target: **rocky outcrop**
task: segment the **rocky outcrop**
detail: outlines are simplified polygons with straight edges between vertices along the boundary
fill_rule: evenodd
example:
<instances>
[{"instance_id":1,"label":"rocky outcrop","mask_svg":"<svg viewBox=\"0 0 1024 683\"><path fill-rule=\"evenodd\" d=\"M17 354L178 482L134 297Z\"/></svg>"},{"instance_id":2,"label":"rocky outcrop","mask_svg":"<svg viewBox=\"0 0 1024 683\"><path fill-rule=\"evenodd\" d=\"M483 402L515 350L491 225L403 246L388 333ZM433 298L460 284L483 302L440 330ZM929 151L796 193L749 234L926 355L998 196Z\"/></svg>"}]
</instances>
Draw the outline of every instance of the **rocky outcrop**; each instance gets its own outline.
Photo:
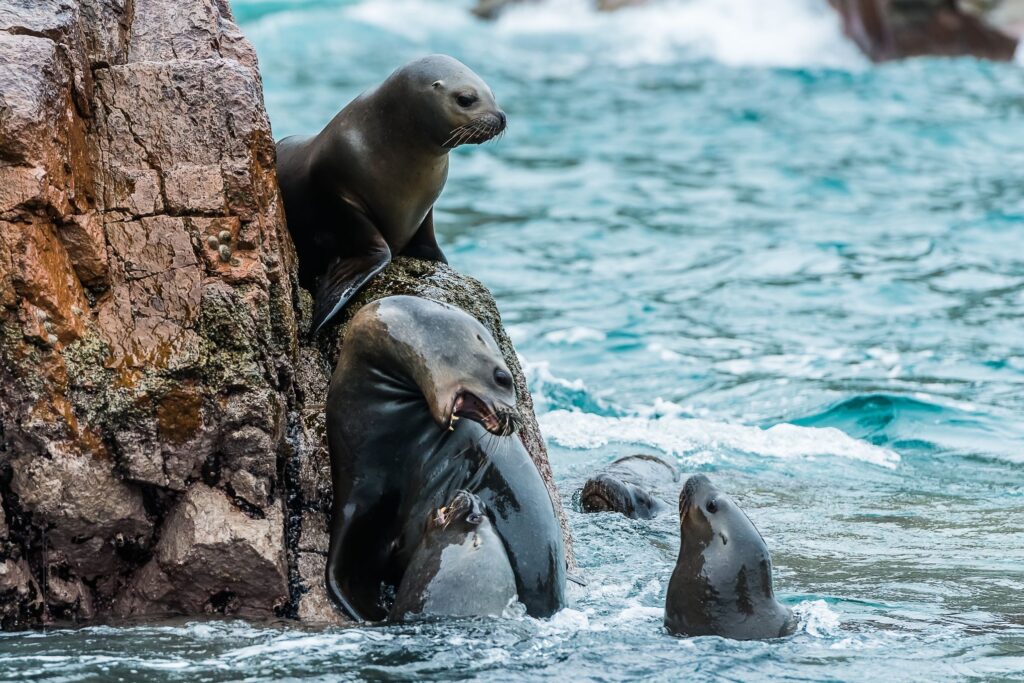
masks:
<instances>
[{"instance_id":1,"label":"rocky outcrop","mask_svg":"<svg viewBox=\"0 0 1024 683\"><path fill-rule=\"evenodd\" d=\"M844 31L872 61L878 62L923 55L954 56L970 55L995 60L1009 60L1014 57L1024 18L1021 0L994 0L983 2L975 0L829 0L842 19Z\"/></svg>"},{"instance_id":2,"label":"rocky outcrop","mask_svg":"<svg viewBox=\"0 0 1024 683\"><path fill-rule=\"evenodd\" d=\"M0 624L14 628L59 619L213 613L337 620L322 590L329 492L321 407L337 339L303 344L301 330L308 319L308 295L296 286L294 251L287 235L274 170L274 148L254 52L235 26L226 0L7 0L0 5L0 387ZM393 266L409 290L443 298L477 285L448 270L444 285L424 270L422 289L410 264ZM492 301L484 289L473 289L476 311L502 336ZM539 467L546 467L543 443L535 429L526 436Z\"/></svg>"}]
</instances>

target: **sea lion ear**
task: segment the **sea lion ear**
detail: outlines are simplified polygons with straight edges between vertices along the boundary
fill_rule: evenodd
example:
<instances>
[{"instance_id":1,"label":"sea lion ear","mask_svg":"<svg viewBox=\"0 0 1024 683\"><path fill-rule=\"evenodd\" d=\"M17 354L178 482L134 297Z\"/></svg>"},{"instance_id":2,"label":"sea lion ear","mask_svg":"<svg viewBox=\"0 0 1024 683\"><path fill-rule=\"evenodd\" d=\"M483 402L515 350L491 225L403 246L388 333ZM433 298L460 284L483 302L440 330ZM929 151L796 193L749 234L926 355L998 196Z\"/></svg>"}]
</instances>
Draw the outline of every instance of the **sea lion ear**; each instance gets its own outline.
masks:
<instances>
[{"instance_id":1,"label":"sea lion ear","mask_svg":"<svg viewBox=\"0 0 1024 683\"><path fill-rule=\"evenodd\" d=\"M441 88L444 84L445 83L441 80L437 80L431 85L435 89Z\"/></svg>"}]
</instances>

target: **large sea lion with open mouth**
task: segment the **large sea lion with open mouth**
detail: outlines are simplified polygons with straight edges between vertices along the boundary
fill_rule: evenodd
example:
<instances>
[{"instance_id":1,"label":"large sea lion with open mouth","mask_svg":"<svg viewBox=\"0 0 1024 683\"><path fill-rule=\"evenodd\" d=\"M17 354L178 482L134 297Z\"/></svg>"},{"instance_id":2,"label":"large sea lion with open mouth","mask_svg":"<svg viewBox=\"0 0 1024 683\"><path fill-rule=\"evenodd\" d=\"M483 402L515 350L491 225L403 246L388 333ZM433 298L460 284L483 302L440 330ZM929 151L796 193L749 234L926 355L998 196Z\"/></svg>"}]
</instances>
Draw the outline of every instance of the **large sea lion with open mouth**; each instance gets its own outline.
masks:
<instances>
[{"instance_id":1,"label":"large sea lion with open mouth","mask_svg":"<svg viewBox=\"0 0 1024 683\"><path fill-rule=\"evenodd\" d=\"M580 504L583 512L617 512L634 519L650 519L669 509L668 505L656 496L653 491L663 485L677 483L680 475L675 467L655 455L637 454L617 459L597 474L586 481L580 493Z\"/></svg>"},{"instance_id":2,"label":"large sea lion with open mouth","mask_svg":"<svg viewBox=\"0 0 1024 683\"><path fill-rule=\"evenodd\" d=\"M357 97L340 111L320 133L312 137L286 137L277 143L277 170L288 226L298 254L300 284L314 292L315 302L311 331L315 332L338 313L350 298L398 254L447 263L435 239L432 209L447 179L450 150L460 145L485 143L506 129L506 115L495 102L492 91L482 79L462 63L447 55L432 55L411 62L393 72L383 83Z\"/></svg>"},{"instance_id":3,"label":"large sea lion with open mouth","mask_svg":"<svg viewBox=\"0 0 1024 683\"><path fill-rule=\"evenodd\" d=\"M477 496L466 491L459 491L451 502L428 517L425 532L407 567L389 616L389 621L403 621L413 618L440 617L503 616L517 599L515 580L504 545L494 529L484 504Z\"/></svg>"},{"instance_id":4,"label":"large sea lion with open mouth","mask_svg":"<svg viewBox=\"0 0 1024 683\"><path fill-rule=\"evenodd\" d=\"M475 318L452 306L410 296L393 296L366 305L352 318L329 389L326 414L334 499L326 577L328 594L352 619L379 620L388 614L393 590L399 586L423 535L426 519L463 489L480 497L508 554L520 600L531 616L546 617L565 606L566 565L560 525L546 487L516 431L520 421L512 377L492 336Z\"/></svg>"},{"instance_id":5,"label":"large sea lion with open mouth","mask_svg":"<svg viewBox=\"0 0 1024 683\"><path fill-rule=\"evenodd\" d=\"M716 635L737 640L770 639L792 634L798 622L790 609L777 601L774 596L771 558L765 542L751 521L732 499L714 487L706 476L696 474L686 481L679 500L681 547L667 592L664 624L672 634L691 636Z\"/></svg>"}]
</instances>

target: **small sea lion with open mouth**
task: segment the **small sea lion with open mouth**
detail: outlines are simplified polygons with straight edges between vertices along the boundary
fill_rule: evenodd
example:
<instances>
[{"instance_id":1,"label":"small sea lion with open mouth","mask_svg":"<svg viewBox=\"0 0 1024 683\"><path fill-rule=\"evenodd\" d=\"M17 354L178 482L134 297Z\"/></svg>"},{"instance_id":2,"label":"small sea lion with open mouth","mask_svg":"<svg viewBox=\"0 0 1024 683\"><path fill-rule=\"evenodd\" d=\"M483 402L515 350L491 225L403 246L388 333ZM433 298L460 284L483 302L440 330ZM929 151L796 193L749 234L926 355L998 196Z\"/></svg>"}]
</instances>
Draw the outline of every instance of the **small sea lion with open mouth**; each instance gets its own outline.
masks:
<instances>
[{"instance_id":1,"label":"small sea lion with open mouth","mask_svg":"<svg viewBox=\"0 0 1024 683\"><path fill-rule=\"evenodd\" d=\"M314 293L315 305L310 331L315 332L344 308L348 300L398 254L447 263L435 239L432 210L447 180L450 150L464 144L480 144L504 132L507 120L486 83L460 61L445 55L432 55L411 62L393 72L383 83L357 97L337 114L320 133L312 137L291 136L277 142L277 172L288 226L298 254L300 284Z\"/></svg>"},{"instance_id":2,"label":"small sea lion with open mouth","mask_svg":"<svg viewBox=\"0 0 1024 683\"><path fill-rule=\"evenodd\" d=\"M797 621L791 610L775 599L772 578L772 561L764 540L747 516L730 497L716 489L705 475L694 475L686 481L679 500L681 547L667 592L664 625L672 634L690 636L716 635L737 640L771 639L789 635L796 629Z\"/></svg>"},{"instance_id":3,"label":"small sea lion with open mouth","mask_svg":"<svg viewBox=\"0 0 1024 683\"><path fill-rule=\"evenodd\" d=\"M675 467L658 457L646 454L636 454L617 459L597 474L586 481L580 495L580 504L583 512L618 512L633 519L650 519L669 509L668 505L651 492L663 484L679 482L679 473Z\"/></svg>"},{"instance_id":4,"label":"small sea lion with open mouth","mask_svg":"<svg viewBox=\"0 0 1024 683\"><path fill-rule=\"evenodd\" d=\"M449 504L428 517L425 532L406 569L389 616L389 621L402 621L419 617L443 617L502 616L517 599L515 580L506 551L487 515L486 507L478 496L462 489Z\"/></svg>"}]
</instances>

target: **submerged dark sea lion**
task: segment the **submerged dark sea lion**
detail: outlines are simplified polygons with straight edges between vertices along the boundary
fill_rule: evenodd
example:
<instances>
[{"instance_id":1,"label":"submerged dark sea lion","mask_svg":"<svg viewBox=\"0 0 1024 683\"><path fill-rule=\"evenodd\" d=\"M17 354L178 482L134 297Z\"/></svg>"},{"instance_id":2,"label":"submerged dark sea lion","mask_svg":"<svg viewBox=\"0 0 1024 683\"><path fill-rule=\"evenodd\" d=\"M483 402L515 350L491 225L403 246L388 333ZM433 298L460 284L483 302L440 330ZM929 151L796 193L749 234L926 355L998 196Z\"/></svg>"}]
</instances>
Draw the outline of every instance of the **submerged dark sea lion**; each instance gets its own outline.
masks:
<instances>
[{"instance_id":1,"label":"submerged dark sea lion","mask_svg":"<svg viewBox=\"0 0 1024 683\"><path fill-rule=\"evenodd\" d=\"M512 377L491 335L478 321L455 307L415 297L398 296L381 299L361 309L351 321L327 397L327 426L334 497L326 586L332 599L354 619L383 619L389 611L387 592L398 587L424 532L424 521L463 488L481 498L507 551L520 600L532 616L547 616L564 607L566 570L560 525L544 482L515 431L519 423Z\"/></svg>"},{"instance_id":2,"label":"submerged dark sea lion","mask_svg":"<svg viewBox=\"0 0 1024 683\"><path fill-rule=\"evenodd\" d=\"M726 495L717 490L704 475L696 475L686 481L679 501L681 545L676 565L668 587L664 625L673 634L691 636L716 635L738 640L767 639L788 635L795 630L797 621L790 609L777 601L774 596L771 559L763 538L743 511Z\"/></svg>"},{"instance_id":3,"label":"submerged dark sea lion","mask_svg":"<svg viewBox=\"0 0 1024 683\"><path fill-rule=\"evenodd\" d=\"M585 483L581 492L580 501L583 512L595 512L614 511L631 518L650 519L667 510L669 506L650 492L661 484L679 481L678 469L656 456L644 454L637 454L617 459Z\"/></svg>"},{"instance_id":4,"label":"submerged dark sea lion","mask_svg":"<svg viewBox=\"0 0 1024 683\"><path fill-rule=\"evenodd\" d=\"M396 70L379 86L362 94L342 109L318 135L309 138L289 137L277 142L277 170L288 226L298 253L300 283L315 293L315 307L311 330L315 331L337 314L354 294L397 255L447 262L435 240L432 209L444 186L448 172L448 151L462 144L480 144L506 129L506 116L497 106L489 86L466 66L446 55L433 55L411 62Z\"/></svg>"},{"instance_id":5,"label":"submerged dark sea lion","mask_svg":"<svg viewBox=\"0 0 1024 683\"><path fill-rule=\"evenodd\" d=\"M405 572L389 617L390 621L402 621L414 616L439 617L501 616L517 598L515 580L504 545L491 524L483 503L477 496L461 490L450 503L429 517L424 535Z\"/></svg>"}]
</instances>

